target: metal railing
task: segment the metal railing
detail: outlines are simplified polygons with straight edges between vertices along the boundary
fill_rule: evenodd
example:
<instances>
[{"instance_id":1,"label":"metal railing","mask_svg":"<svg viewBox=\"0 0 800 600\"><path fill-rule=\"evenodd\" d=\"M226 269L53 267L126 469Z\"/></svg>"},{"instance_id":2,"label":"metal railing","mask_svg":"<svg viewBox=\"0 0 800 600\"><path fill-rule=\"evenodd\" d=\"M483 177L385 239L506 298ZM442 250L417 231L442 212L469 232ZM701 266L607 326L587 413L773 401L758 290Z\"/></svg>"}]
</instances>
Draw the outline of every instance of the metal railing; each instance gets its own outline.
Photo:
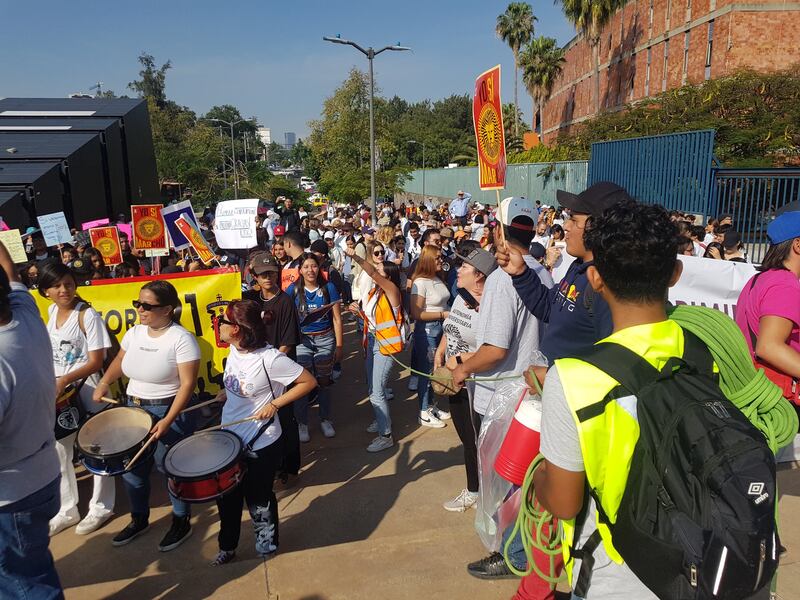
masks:
<instances>
[{"instance_id":1,"label":"metal railing","mask_svg":"<svg viewBox=\"0 0 800 600\"><path fill-rule=\"evenodd\" d=\"M766 232L768 225L775 217L778 210L793 202L800 202L800 169L782 168L780 169L714 169L714 182L711 216L716 217L727 213L732 216L734 227L741 235L751 262L757 263L762 260L769 244Z\"/></svg>"}]
</instances>

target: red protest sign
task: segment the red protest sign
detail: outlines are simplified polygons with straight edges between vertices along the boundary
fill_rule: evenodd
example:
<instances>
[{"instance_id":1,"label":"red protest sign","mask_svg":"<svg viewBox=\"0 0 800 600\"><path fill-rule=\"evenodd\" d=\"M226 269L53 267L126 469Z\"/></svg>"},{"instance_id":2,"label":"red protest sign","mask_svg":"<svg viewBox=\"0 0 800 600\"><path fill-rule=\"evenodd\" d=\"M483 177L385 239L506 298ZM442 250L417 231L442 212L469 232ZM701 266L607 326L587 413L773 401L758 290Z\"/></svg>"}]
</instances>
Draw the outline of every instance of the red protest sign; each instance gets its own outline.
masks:
<instances>
[{"instance_id":1,"label":"red protest sign","mask_svg":"<svg viewBox=\"0 0 800 600\"><path fill-rule=\"evenodd\" d=\"M90 239L92 246L100 252L106 266L113 266L122 263L122 254L117 227L112 226L104 227L91 228L89 231Z\"/></svg>"},{"instance_id":2,"label":"red protest sign","mask_svg":"<svg viewBox=\"0 0 800 600\"><path fill-rule=\"evenodd\" d=\"M473 121L476 138L477 153L479 166L479 182L481 190L497 190L505 188L506 162L505 144L500 91L500 64L478 76L476 83L473 104Z\"/></svg>"},{"instance_id":3,"label":"red protest sign","mask_svg":"<svg viewBox=\"0 0 800 600\"><path fill-rule=\"evenodd\" d=\"M135 205L131 206L132 223L132 239L133 247L138 250L168 249L164 220L160 212L163 207L163 204L149 204L147 205Z\"/></svg>"}]
</instances>

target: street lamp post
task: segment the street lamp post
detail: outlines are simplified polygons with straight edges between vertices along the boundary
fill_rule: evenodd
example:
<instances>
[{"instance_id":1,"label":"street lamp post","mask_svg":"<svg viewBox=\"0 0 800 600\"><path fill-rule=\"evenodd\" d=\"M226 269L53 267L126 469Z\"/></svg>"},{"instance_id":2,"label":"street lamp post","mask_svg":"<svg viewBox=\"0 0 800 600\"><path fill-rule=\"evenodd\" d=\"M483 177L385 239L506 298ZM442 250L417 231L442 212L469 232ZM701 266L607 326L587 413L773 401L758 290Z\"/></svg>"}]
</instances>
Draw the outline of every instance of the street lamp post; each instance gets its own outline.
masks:
<instances>
[{"instance_id":1,"label":"street lamp post","mask_svg":"<svg viewBox=\"0 0 800 600\"><path fill-rule=\"evenodd\" d=\"M411 48L400 46L399 44L385 47L375 51L372 47L365 49L358 44L352 41L343 39L338 34L336 37L324 36L323 40L339 44L349 45L355 48L368 58L369 66L369 84L370 88L369 105L370 156L370 177L371 209L373 225L377 222L376 200L375 163L375 144L374 121L374 87L373 60L375 56L387 50L394 51L409 51Z\"/></svg>"},{"instance_id":2,"label":"street lamp post","mask_svg":"<svg viewBox=\"0 0 800 600\"><path fill-rule=\"evenodd\" d=\"M222 123L227 125L230 127L231 139L232 161L234 189L235 199L238 199L238 191L239 187L238 172L236 168L235 143L234 140L234 125L248 121L244 119L233 122L229 122L221 119L208 119L209 121Z\"/></svg>"},{"instance_id":3,"label":"street lamp post","mask_svg":"<svg viewBox=\"0 0 800 600\"><path fill-rule=\"evenodd\" d=\"M422 144L422 188L423 204L425 201L425 142L419 142L415 140L408 140L407 143L412 144Z\"/></svg>"}]
</instances>

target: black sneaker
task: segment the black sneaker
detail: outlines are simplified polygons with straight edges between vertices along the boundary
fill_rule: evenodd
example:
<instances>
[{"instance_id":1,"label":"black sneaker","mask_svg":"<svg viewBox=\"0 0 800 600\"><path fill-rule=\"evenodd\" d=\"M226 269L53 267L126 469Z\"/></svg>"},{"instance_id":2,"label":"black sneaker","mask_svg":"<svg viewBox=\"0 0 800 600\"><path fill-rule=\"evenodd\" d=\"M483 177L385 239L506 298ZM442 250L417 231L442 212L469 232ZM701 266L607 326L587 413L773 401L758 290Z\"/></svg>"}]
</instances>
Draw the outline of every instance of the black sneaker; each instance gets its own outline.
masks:
<instances>
[{"instance_id":1,"label":"black sneaker","mask_svg":"<svg viewBox=\"0 0 800 600\"><path fill-rule=\"evenodd\" d=\"M468 573L473 576L480 579L513 579L518 577L509 570L503 557L500 553L495 552L478 561L471 563L467 566Z\"/></svg>"},{"instance_id":2,"label":"black sneaker","mask_svg":"<svg viewBox=\"0 0 800 600\"><path fill-rule=\"evenodd\" d=\"M134 539L143 534L149 529L149 524L147 520L139 519L133 517L130 523L118 534L112 539L112 546L123 546L133 541Z\"/></svg>"},{"instance_id":3,"label":"black sneaker","mask_svg":"<svg viewBox=\"0 0 800 600\"><path fill-rule=\"evenodd\" d=\"M172 524L170 529L159 544L158 549L162 552L167 552L176 548L189 538L192 531L189 516L183 517L179 517L173 514L172 519Z\"/></svg>"}]
</instances>

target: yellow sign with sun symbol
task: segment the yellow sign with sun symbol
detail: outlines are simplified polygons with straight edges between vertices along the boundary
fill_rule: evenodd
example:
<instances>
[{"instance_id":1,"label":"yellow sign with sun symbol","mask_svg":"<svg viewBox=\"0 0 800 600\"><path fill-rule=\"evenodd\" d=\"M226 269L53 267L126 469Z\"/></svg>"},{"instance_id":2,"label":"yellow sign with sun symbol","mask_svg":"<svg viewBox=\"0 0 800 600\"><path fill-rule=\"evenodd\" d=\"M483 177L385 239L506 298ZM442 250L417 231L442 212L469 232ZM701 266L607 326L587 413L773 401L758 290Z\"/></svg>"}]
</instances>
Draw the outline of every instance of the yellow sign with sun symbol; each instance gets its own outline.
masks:
<instances>
[{"instance_id":1,"label":"yellow sign with sun symbol","mask_svg":"<svg viewBox=\"0 0 800 600\"><path fill-rule=\"evenodd\" d=\"M482 190L497 190L505 188L506 157L505 148L504 130L502 118L502 106L500 94L500 64L478 76L476 82L475 93L473 101L473 122L475 131L479 169L479 185Z\"/></svg>"}]
</instances>

